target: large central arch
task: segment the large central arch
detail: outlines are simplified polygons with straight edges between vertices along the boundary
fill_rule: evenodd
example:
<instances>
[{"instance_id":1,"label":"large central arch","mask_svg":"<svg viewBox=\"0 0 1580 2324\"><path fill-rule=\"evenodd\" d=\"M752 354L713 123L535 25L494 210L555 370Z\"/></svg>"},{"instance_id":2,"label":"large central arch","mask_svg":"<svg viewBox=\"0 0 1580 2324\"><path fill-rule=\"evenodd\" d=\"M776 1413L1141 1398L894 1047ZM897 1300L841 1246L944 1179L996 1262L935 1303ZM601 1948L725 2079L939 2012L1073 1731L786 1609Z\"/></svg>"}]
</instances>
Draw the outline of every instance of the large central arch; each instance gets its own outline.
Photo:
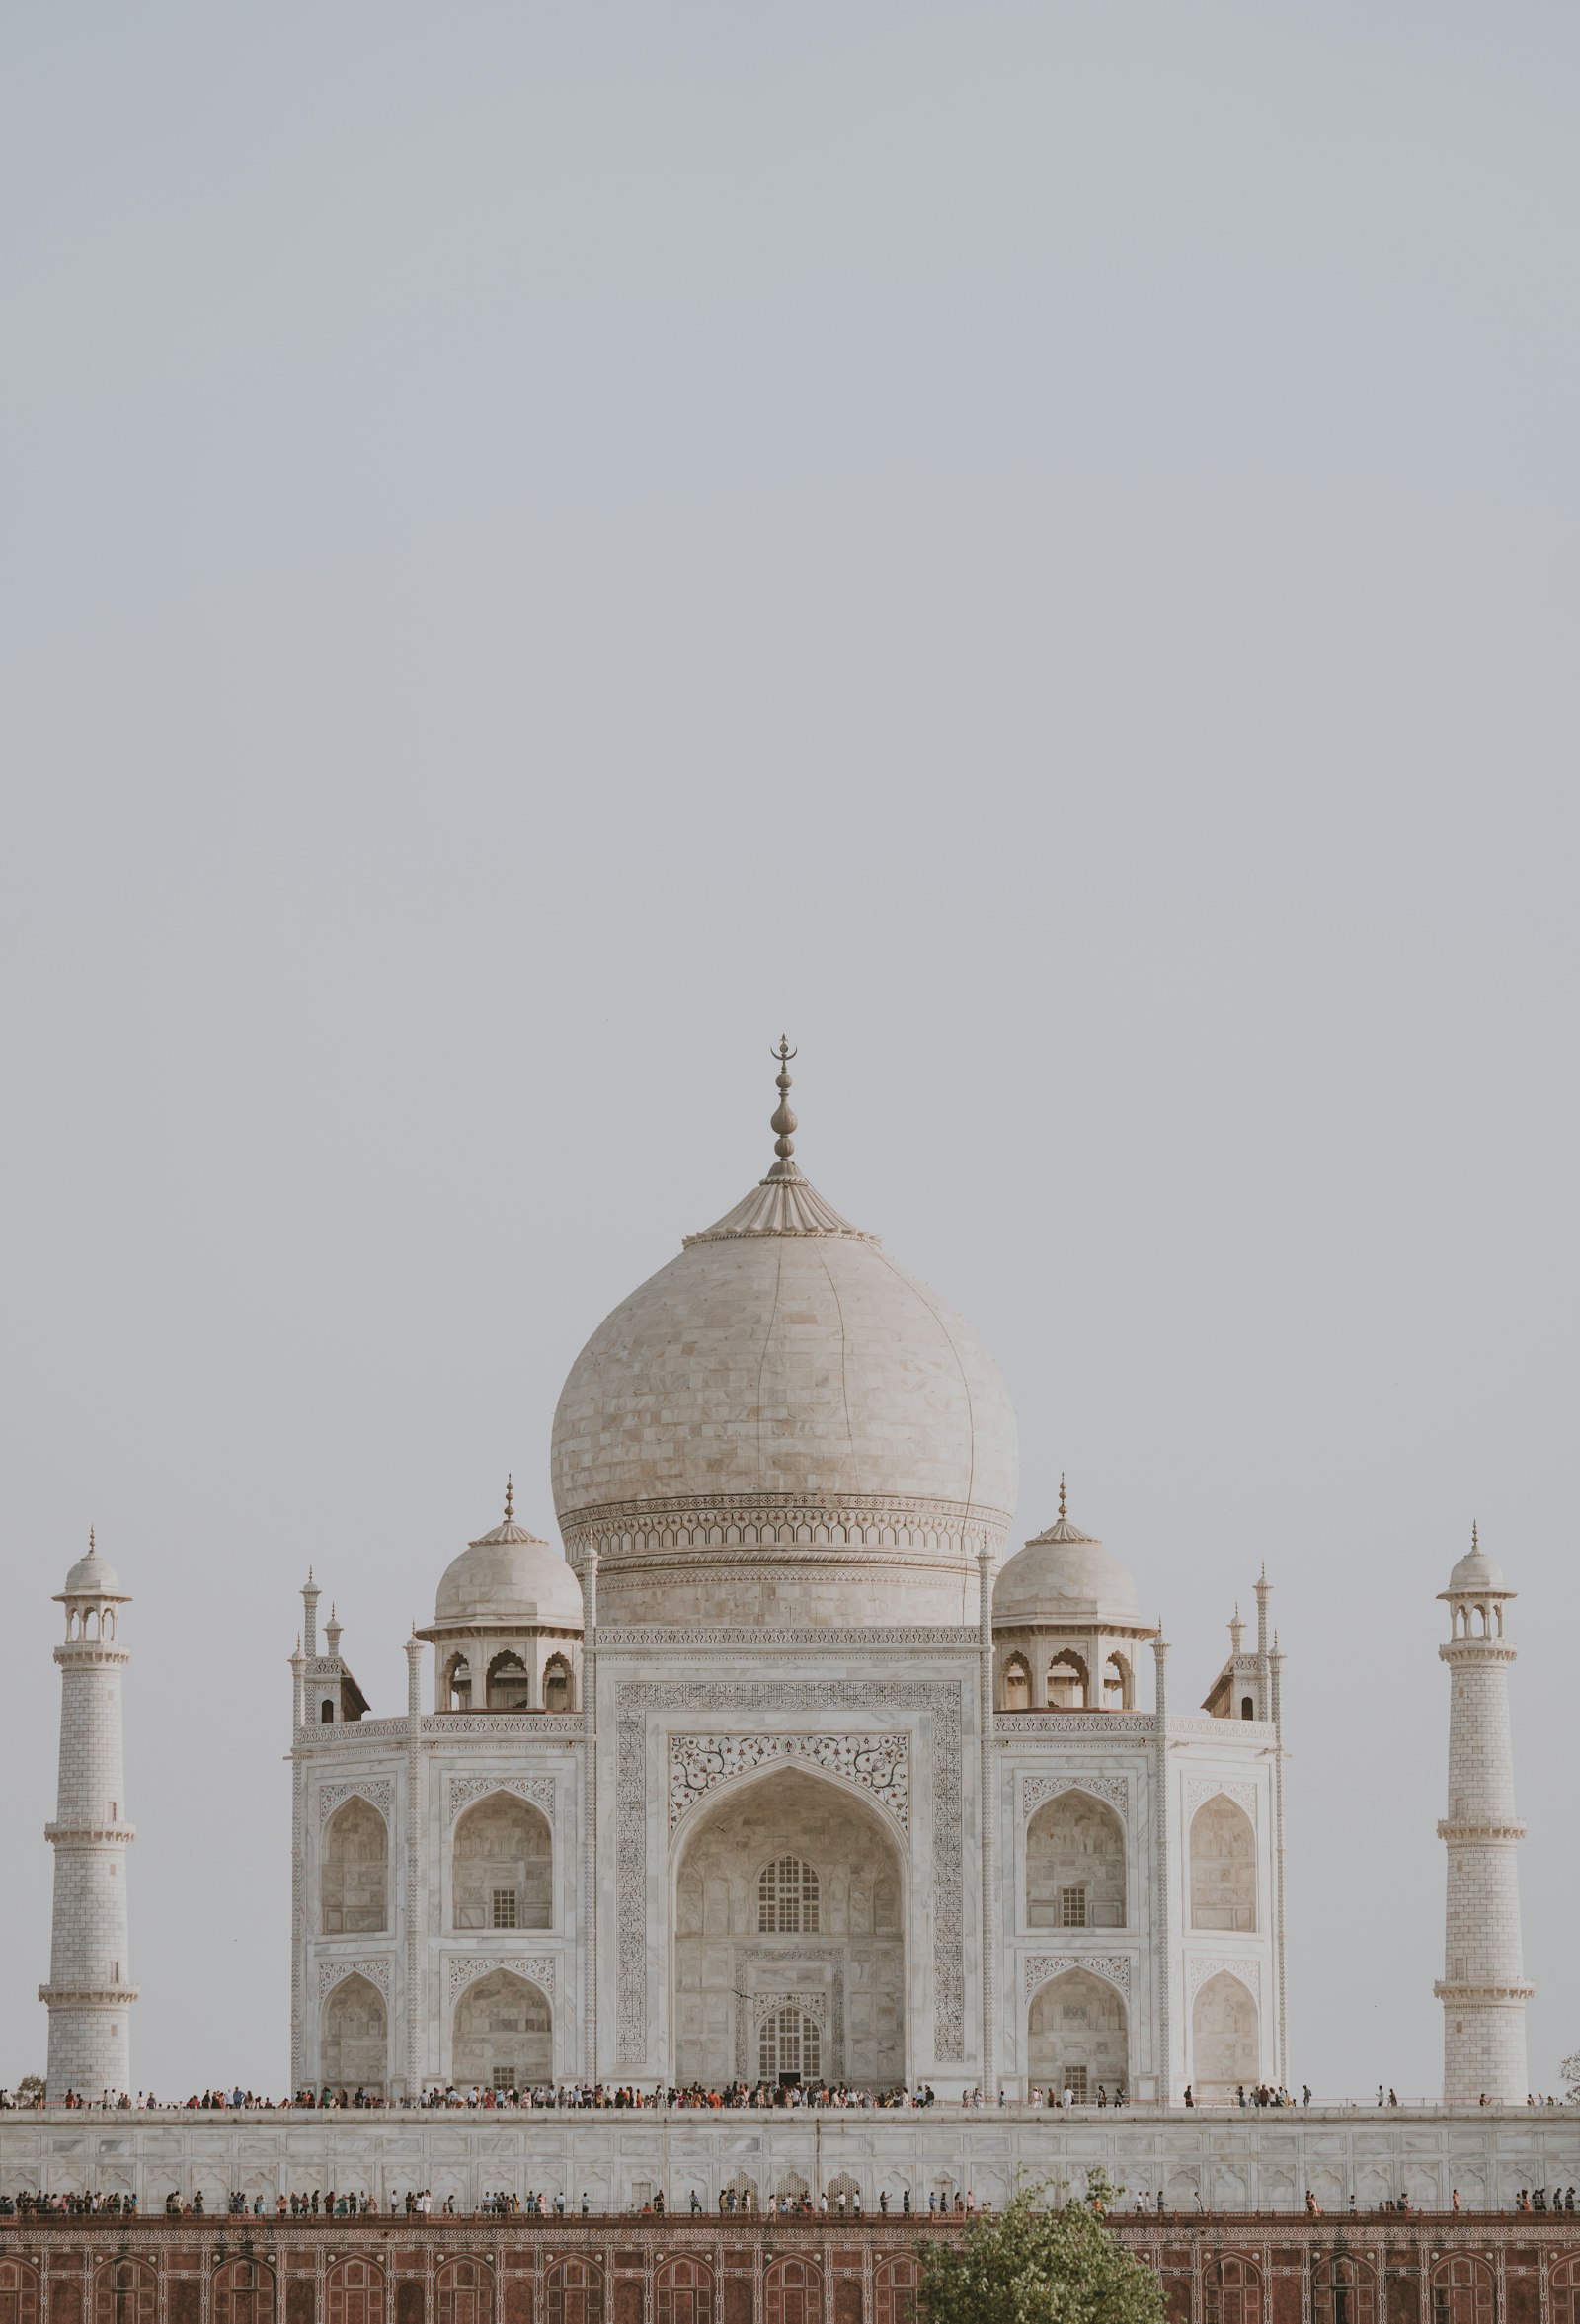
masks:
<instances>
[{"instance_id":1,"label":"large central arch","mask_svg":"<svg viewBox=\"0 0 1580 2324\"><path fill-rule=\"evenodd\" d=\"M844 1784L800 1766L782 1766L730 1787L682 1832L675 1873L672 1965L672 2003L676 2082L710 2087L778 2076L797 2055L806 2078L888 2090L907 2079L904 1920L905 1869L900 1846L885 1816Z\"/></svg>"}]
</instances>

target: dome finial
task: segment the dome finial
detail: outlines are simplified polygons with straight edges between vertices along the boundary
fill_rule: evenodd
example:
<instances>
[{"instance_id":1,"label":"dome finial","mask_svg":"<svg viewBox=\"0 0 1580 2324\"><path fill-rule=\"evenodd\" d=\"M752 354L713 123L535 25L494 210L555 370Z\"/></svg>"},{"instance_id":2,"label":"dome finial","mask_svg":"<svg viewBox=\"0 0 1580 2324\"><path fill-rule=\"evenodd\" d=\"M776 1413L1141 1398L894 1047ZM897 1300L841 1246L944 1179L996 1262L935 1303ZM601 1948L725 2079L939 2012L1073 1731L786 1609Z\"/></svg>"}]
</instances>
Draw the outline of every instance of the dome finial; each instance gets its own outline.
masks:
<instances>
[{"instance_id":1,"label":"dome finial","mask_svg":"<svg viewBox=\"0 0 1580 2324\"><path fill-rule=\"evenodd\" d=\"M90 1536L89 1553L90 1557L96 1556L96 1528L90 1525Z\"/></svg>"},{"instance_id":2,"label":"dome finial","mask_svg":"<svg viewBox=\"0 0 1580 2324\"><path fill-rule=\"evenodd\" d=\"M770 1127L774 1129L776 1162L767 1174L770 1179L799 1176L799 1172L793 1161L793 1133L797 1127L797 1118L789 1107L787 1093L793 1083L787 1070L788 1061L799 1053L790 1047L786 1035L782 1034L780 1044L769 1054L779 1063L776 1084L779 1091L779 1102L770 1119Z\"/></svg>"},{"instance_id":3,"label":"dome finial","mask_svg":"<svg viewBox=\"0 0 1580 2324\"><path fill-rule=\"evenodd\" d=\"M1472 1531L1471 1554L1476 1556L1479 1550L1478 1537L1478 1522L1472 1519Z\"/></svg>"},{"instance_id":4,"label":"dome finial","mask_svg":"<svg viewBox=\"0 0 1580 2324\"><path fill-rule=\"evenodd\" d=\"M511 1522L514 1517L514 1483L513 1475L508 1472L507 1487L505 1499L504 1516L507 1523Z\"/></svg>"},{"instance_id":5,"label":"dome finial","mask_svg":"<svg viewBox=\"0 0 1580 2324\"><path fill-rule=\"evenodd\" d=\"M1061 1521L1066 1520L1067 1515L1066 1481L1065 1473L1061 1472L1061 1478L1059 1499L1059 1516Z\"/></svg>"}]
</instances>

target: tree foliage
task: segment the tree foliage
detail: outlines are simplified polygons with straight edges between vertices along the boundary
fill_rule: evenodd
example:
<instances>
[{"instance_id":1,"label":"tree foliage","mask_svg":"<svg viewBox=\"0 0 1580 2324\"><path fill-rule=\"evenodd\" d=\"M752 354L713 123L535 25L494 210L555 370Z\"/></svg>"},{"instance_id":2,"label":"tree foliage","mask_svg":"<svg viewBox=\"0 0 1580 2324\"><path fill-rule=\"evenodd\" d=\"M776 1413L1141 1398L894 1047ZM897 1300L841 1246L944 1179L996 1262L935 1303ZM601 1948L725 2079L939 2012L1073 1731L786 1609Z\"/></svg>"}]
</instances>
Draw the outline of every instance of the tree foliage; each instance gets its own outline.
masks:
<instances>
[{"instance_id":1,"label":"tree foliage","mask_svg":"<svg viewBox=\"0 0 1580 2324\"><path fill-rule=\"evenodd\" d=\"M1040 2204L1041 2189L1021 2193L1000 2212L974 2215L959 2242L929 2244L922 2251L918 2307L925 2324L1163 2324L1164 2300L1156 2273L1123 2247L1102 2216L1114 2191L1095 2178L1088 2200L1050 2208Z\"/></svg>"},{"instance_id":2,"label":"tree foliage","mask_svg":"<svg viewBox=\"0 0 1580 2324\"><path fill-rule=\"evenodd\" d=\"M1560 2065L1560 2073L1566 2086L1566 2095L1570 2102L1580 2101L1580 2051L1563 2058Z\"/></svg>"}]
</instances>

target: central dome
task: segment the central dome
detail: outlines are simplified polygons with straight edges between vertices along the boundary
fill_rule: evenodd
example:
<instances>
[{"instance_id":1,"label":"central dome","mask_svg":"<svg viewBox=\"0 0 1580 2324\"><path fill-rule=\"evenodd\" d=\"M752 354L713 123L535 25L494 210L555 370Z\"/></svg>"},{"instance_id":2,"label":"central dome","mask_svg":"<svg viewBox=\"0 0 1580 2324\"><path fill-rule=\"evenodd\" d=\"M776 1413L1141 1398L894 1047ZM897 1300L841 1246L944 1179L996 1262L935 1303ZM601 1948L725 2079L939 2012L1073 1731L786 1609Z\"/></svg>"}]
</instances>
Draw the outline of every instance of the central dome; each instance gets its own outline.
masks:
<instances>
[{"instance_id":1,"label":"central dome","mask_svg":"<svg viewBox=\"0 0 1580 2324\"><path fill-rule=\"evenodd\" d=\"M960 1624L978 1619L978 1550L999 1553L1017 1492L1014 1409L996 1367L965 1321L823 1200L789 1158L794 1119L783 1102L774 1117L780 1158L767 1177L714 1227L685 1239L681 1252L606 1317L572 1367L555 1415L552 1458L556 1508L569 1555L597 1550L599 1621L722 1625Z\"/></svg>"}]
</instances>

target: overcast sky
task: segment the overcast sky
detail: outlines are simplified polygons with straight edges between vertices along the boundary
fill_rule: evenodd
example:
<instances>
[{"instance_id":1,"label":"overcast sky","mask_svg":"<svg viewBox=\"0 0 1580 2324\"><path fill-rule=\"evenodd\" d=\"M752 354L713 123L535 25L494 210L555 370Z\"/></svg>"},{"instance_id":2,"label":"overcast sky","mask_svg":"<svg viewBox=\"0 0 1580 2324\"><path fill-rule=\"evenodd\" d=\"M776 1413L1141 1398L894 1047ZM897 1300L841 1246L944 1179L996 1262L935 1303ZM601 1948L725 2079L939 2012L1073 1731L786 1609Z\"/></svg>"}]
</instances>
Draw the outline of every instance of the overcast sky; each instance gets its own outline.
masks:
<instances>
[{"instance_id":1,"label":"overcast sky","mask_svg":"<svg viewBox=\"0 0 1580 2324\"><path fill-rule=\"evenodd\" d=\"M1066 1468L1072 1515L1125 1559L1172 1638L1171 1701L1201 1700L1264 1557L1289 1664L1292 2073L1327 2092L1438 2092L1447 1684L1436 1596L1475 1518L1518 1591L1514 1686L1534 2084L1580 2043L1574 1789L1576 276L1580 18L1523 0L1093 0L507 5L106 6L11 10L0 33L4 501L5 1461L0 2083L43 2065L60 1579L93 1524L125 1582L135 2082L287 2084L289 1656L309 1561L341 1607L349 1659L379 1714L403 1705L402 1638L460 1544L497 1520L507 1468L527 1522L549 1532L548 1429L561 1378L600 1316L761 1174L776 1036L797 1041L798 1158L824 1192L976 1322L1019 1405L1025 1535L1049 1521Z\"/></svg>"}]
</instances>

